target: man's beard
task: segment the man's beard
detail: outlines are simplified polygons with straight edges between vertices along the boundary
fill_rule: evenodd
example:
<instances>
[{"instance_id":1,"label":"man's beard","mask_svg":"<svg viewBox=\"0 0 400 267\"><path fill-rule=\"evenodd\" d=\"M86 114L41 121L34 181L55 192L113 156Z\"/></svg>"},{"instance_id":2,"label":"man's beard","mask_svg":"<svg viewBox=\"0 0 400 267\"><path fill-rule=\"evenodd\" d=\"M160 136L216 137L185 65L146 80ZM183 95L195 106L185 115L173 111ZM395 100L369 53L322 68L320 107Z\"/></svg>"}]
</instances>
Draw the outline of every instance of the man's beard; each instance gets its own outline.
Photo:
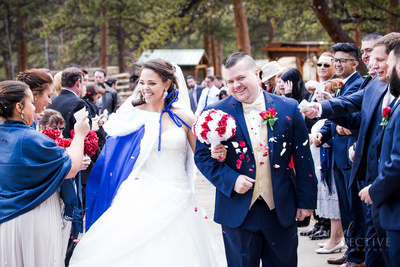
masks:
<instances>
[{"instance_id":1,"label":"man's beard","mask_svg":"<svg viewBox=\"0 0 400 267\"><path fill-rule=\"evenodd\" d=\"M398 97L400 94L400 80L395 67L393 67L392 74L389 79L390 85L390 92L393 96Z\"/></svg>"}]
</instances>

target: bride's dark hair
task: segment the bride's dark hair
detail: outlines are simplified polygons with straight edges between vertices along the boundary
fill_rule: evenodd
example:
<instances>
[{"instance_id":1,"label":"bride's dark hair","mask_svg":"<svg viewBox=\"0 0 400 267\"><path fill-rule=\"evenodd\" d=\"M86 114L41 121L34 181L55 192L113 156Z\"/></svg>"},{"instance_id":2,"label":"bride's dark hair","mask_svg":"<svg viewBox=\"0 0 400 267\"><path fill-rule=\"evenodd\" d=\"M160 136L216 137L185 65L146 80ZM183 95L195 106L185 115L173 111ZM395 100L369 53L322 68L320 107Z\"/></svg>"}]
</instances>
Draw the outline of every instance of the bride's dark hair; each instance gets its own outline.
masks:
<instances>
[{"instance_id":1,"label":"bride's dark hair","mask_svg":"<svg viewBox=\"0 0 400 267\"><path fill-rule=\"evenodd\" d=\"M170 81L170 85L168 89L167 90L168 94L172 92L175 88L179 89L178 86L177 80L175 74L176 69L175 68L172 64L167 61L160 59L154 59L156 60L151 60L143 64L140 70L139 78L140 80L140 75L143 69L150 69L159 74L162 79L163 82L167 82L168 80ZM142 94L140 90L139 91L139 99L135 100L132 102L133 106L137 106L145 103L145 101ZM173 93L171 96L166 99L165 100L165 106L171 102L174 98L176 93Z\"/></svg>"}]
</instances>

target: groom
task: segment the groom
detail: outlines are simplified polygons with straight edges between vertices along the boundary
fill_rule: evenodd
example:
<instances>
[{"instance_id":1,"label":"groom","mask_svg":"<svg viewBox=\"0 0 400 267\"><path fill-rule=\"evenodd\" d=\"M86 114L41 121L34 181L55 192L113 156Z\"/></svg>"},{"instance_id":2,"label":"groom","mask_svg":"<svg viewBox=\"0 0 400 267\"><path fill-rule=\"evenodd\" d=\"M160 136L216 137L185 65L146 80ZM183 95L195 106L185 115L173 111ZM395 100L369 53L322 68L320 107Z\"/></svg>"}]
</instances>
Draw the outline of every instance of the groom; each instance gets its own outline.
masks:
<instances>
[{"instance_id":1,"label":"groom","mask_svg":"<svg viewBox=\"0 0 400 267\"><path fill-rule=\"evenodd\" d=\"M297 249L298 241L296 220L302 221L305 217L310 216L316 205L317 188L313 162L308 142L308 134L304 120L297 107L297 101L263 92L259 85L259 72L252 57L241 51L230 55L226 63L226 80L231 96L208 107L224 111L234 117L236 122L236 135L222 144L227 145L227 156L225 162L220 162L210 157L209 146L198 141L196 145L195 160L197 167L216 188L215 221L222 226L226 255L229 266L259 266L261 258L263 266L297 266ZM275 114L275 124L261 124L262 119L259 113L268 110ZM291 158L293 158L296 177L293 177L291 169Z\"/></svg>"}]
</instances>

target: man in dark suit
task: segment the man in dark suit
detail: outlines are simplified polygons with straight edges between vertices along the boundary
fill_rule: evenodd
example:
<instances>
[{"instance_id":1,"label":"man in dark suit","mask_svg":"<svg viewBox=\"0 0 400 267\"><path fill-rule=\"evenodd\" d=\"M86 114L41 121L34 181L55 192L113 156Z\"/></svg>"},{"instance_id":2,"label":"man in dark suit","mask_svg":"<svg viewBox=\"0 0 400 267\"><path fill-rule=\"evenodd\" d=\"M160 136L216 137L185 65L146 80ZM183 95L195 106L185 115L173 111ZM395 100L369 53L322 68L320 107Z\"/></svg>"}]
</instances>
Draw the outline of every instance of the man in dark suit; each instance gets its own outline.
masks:
<instances>
[{"instance_id":1,"label":"man in dark suit","mask_svg":"<svg viewBox=\"0 0 400 267\"><path fill-rule=\"evenodd\" d=\"M79 69L75 67L64 69L62 73L61 83L62 89L59 95L53 99L52 104L47 107L60 112L65 121L65 128L62 135L67 138L71 138L70 132L74 127L76 120L73 114L86 107L85 101L79 97L83 88L83 72ZM76 245L77 244L72 241L78 237L79 233L83 231L82 222L73 222L65 261L65 265L68 266L71 255L72 257L73 250ZM76 177L64 182L67 183L72 183L74 188L77 192L80 209L83 209L82 202L82 190L80 172Z\"/></svg>"},{"instance_id":2,"label":"man in dark suit","mask_svg":"<svg viewBox=\"0 0 400 267\"><path fill-rule=\"evenodd\" d=\"M202 91L205 87L198 85L194 76L189 75L186 79L189 90L189 94L191 109L193 113L195 113L197 108L199 99L200 99L201 93Z\"/></svg>"},{"instance_id":3,"label":"man in dark suit","mask_svg":"<svg viewBox=\"0 0 400 267\"><path fill-rule=\"evenodd\" d=\"M298 109L297 101L267 93L260 88L258 70L252 57L242 52L230 54L226 62L226 78L229 91L231 96L211 105L206 109L218 109L234 117L236 122L236 135L222 144L227 145L227 157L223 163L210 158L209 146L198 141L196 145L195 160L197 167L216 188L215 221L222 226L226 255L229 266L260 267L260 259L264 266L297 266L297 249L298 241L296 220L302 221L306 217L311 215L316 205L317 183L314 170L314 166L308 142L308 135L305 123ZM272 125L261 123L262 119L259 113L265 110L276 112L277 121ZM297 177L293 181L289 165L292 157Z\"/></svg>"},{"instance_id":4,"label":"man in dark suit","mask_svg":"<svg viewBox=\"0 0 400 267\"><path fill-rule=\"evenodd\" d=\"M327 120L315 137L315 145L319 146L332 138L333 170L333 174L338 195L343 230L345 234L345 238L348 249L342 259L347 258L348 265L358 266L365 261L364 244L365 229L364 224L362 205L357 195L358 191L357 185L349 186L351 170L351 163L347 156L347 152L349 148L356 140L358 132L353 130L351 135L344 133L342 127L331 121ZM357 91L363 82L363 79L356 69L360 61L360 53L358 48L355 44L345 43L338 43L333 46L332 50L334 57L332 60L336 73L343 81L344 86L336 91L335 97L349 95Z\"/></svg>"},{"instance_id":5,"label":"man in dark suit","mask_svg":"<svg viewBox=\"0 0 400 267\"><path fill-rule=\"evenodd\" d=\"M101 99L100 111L101 115L106 109L108 113L109 114L115 112L119 103L119 99L117 91L106 83L105 83L107 75L105 71L101 69L99 69L94 72L94 81L96 84L100 83L104 85L106 90Z\"/></svg>"},{"instance_id":6,"label":"man in dark suit","mask_svg":"<svg viewBox=\"0 0 400 267\"><path fill-rule=\"evenodd\" d=\"M383 131L380 125L382 109L390 104L394 98L390 93L388 86L389 81L386 76L387 68L388 47L390 42L396 38L400 38L400 34L396 33L390 33L375 41L374 47L371 53L370 65L373 72L378 74L365 88L351 95L341 97L327 101L320 102L320 106L316 105L322 118L328 118L337 123L349 129L360 123L359 136L357 140L354 160L351 173L350 184L358 181L361 188L372 183L378 175L378 161L380 153ZM380 223L378 210L374 208L370 204L366 204L365 218L366 226L366 251L365 262L366 266L383 266L388 265L388 259L386 243L386 233L382 228ZM344 117L339 117L350 113L361 111L361 123L356 122L358 117L349 115ZM309 110L306 115L313 117L318 113Z\"/></svg>"},{"instance_id":7,"label":"man in dark suit","mask_svg":"<svg viewBox=\"0 0 400 267\"><path fill-rule=\"evenodd\" d=\"M74 115L74 113L86 107L85 101L80 98L80 96L83 86L83 73L80 69L73 67L63 70L62 74L61 83L62 89L59 95L53 99L52 103L47 107L56 110L60 112L65 121L65 128L63 132L63 136L67 138L71 138L70 132L73 128L76 121Z\"/></svg>"},{"instance_id":8,"label":"man in dark suit","mask_svg":"<svg viewBox=\"0 0 400 267\"><path fill-rule=\"evenodd\" d=\"M400 125L400 111L398 99L400 92L400 39L393 39L389 46L388 69L388 75L390 83L390 92L395 98L393 105L390 111L385 125L383 118L381 118L382 126L384 131L377 177L373 183L361 190L359 194L362 200L373 205L373 207L379 209L379 216L382 227L386 229L389 258L389 266L398 266L400 261L400 178L400 152L399 148L400 144L400 133L399 129Z\"/></svg>"}]
</instances>

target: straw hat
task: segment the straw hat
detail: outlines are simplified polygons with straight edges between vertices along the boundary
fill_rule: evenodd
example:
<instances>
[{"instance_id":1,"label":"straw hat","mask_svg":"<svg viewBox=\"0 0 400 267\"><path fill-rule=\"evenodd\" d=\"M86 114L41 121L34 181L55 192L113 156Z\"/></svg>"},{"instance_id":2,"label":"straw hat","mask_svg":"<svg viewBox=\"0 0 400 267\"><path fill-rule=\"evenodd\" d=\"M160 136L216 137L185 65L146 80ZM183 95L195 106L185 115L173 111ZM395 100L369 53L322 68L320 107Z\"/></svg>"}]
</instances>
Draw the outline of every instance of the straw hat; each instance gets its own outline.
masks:
<instances>
[{"instance_id":1,"label":"straw hat","mask_svg":"<svg viewBox=\"0 0 400 267\"><path fill-rule=\"evenodd\" d=\"M286 68L282 68L277 61L272 61L270 62L269 62L262 67L262 72L263 76L262 81L263 83L275 76L280 72L284 70Z\"/></svg>"}]
</instances>

